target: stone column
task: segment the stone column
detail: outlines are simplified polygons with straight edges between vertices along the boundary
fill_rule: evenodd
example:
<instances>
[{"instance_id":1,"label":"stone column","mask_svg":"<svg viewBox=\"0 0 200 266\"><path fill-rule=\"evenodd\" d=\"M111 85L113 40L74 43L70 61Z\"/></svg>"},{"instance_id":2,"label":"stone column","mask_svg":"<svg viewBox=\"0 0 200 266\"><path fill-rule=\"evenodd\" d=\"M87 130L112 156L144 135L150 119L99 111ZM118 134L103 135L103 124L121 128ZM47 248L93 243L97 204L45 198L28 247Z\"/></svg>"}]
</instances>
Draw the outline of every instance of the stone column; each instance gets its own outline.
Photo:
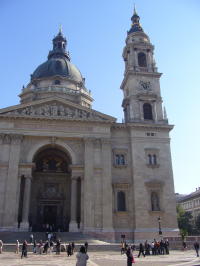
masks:
<instances>
[{"instance_id":1,"label":"stone column","mask_svg":"<svg viewBox=\"0 0 200 266\"><path fill-rule=\"evenodd\" d=\"M102 158L103 168L102 183L103 187L102 189L103 193L102 197L103 213L103 231L105 232L112 233L113 231L113 207L112 203L113 198L112 196L113 192L112 185L112 175L111 171L112 163L112 159L111 146L110 139L103 139L101 140L102 144ZM109 236L112 237L112 235Z\"/></svg>"},{"instance_id":2,"label":"stone column","mask_svg":"<svg viewBox=\"0 0 200 266\"><path fill-rule=\"evenodd\" d=\"M23 201L23 206L22 217L22 221L20 225L20 230L28 231L29 227L29 219L28 221L29 215L30 198L31 190L31 176L25 176L25 185Z\"/></svg>"},{"instance_id":3,"label":"stone column","mask_svg":"<svg viewBox=\"0 0 200 266\"><path fill-rule=\"evenodd\" d=\"M141 101L139 101L140 115L140 120L143 120L144 122L144 117L143 106L143 102Z\"/></svg>"},{"instance_id":4,"label":"stone column","mask_svg":"<svg viewBox=\"0 0 200 266\"><path fill-rule=\"evenodd\" d=\"M93 149L93 145L94 139L92 138L86 138L85 141L85 159L84 172L85 170L84 177L84 232L86 232L93 231L94 227L94 202L93 197L94 199L93 180L94 162Z\"/></svg>"},{"instance_id":5,"label":"stone column","mask_svg":"<svg viewBox=\"0 0 200 266\"><path fill-rule=\"evenodd\" d=\"M139 70L138 61L138 55L137 50L138 49L134 48L134 62L135 70L138 71Z\"/></svg>"},{"instance_id":6,"label":"stone column","mask_svg":"<svg viewBox=\"0 0 200 266\"><path fill-rule=\"evenodd\" d=\"M154 100L153 105L153 109L152 107L153 111L152 109L153 113L153 114L154 118L153 116L154 121L158 122L156 121L158 120L157 111L157 104Z\"/></svg>"},{"instance_id":7,"label":"stone column","mask_svg":"<svg viewBox=\"0 0 200 266\"><path fill-rule=\"evenodd\" d=\"M72 232L78 232L77 215L77 177L72 177L71 180L71 218L69 226L69 231Z\"/></svg>"},{"instance_id":8,"label":"stone column","mask_svg":"<svg viewBox=\"0 0 200 266\"><path fill-rule=\"evenodd\" d=\"M81 204L80 217L81 215L80 220L80 231L83 231L84 221L84 179L82 175L81 180Z\"/></svg>"},{"instance_id":9,"label":"stone column","mask_svg":"<svg viewBox=\"0 0 200 266\"><path fill-rule=\"evenodd\" d=\"M3 152L6 157L7 157L9 154L7 175L5 181L5 191L3 203L4 207L3 223L2 221L3 228L8 229L8 230L15 229L16 223L16 212L19 210L17 209L16 208L17 192L18 186L18 171L20 155L21 142L24 136L16 134L12 134L8 135L6 134L4 137L3 144L4 142L4 148Z\"/></svg>"}]
</instances>

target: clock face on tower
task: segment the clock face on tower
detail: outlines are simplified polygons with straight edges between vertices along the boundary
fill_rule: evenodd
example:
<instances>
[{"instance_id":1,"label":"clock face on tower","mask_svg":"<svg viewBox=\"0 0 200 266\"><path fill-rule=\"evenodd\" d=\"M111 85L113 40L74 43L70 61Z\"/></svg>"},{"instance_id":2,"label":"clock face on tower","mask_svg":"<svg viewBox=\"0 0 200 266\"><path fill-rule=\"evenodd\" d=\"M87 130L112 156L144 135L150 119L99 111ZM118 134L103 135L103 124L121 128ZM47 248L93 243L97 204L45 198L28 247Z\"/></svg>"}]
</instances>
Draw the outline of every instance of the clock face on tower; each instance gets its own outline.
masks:
<instances>
[{"instance_id":1,"label":"clock face on tower","mask_svg":"<svg viewBox=\"0 0 200 266\"><path fill-rule=\"evenodd\" d=\"M146 91L150 91L151 89L151 83L148 81L144 81L140 80L139 82L140 86L141 89Z\"/></svg>"}]
</instances>

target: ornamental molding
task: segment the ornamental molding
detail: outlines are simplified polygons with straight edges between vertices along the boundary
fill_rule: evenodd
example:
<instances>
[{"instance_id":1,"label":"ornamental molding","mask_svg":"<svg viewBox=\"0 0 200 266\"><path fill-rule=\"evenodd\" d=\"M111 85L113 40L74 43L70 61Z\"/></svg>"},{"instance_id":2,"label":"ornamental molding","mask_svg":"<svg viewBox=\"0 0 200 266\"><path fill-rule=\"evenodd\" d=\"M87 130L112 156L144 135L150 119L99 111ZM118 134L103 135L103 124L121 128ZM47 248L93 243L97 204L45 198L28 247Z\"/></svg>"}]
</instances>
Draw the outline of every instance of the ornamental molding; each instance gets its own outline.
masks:
<instances>
[{"instance_id":1,"label":"ornamental molding","mask_svg":"<svg viewBox=\"0 0 200 266\"><path fill-rule=\"evenodd\" d=\"M118 189L128 189L129 188L131 184L129 183L113 183L112 186L113 184L113 188Z\"/></svg>"},{"instance_id":2,"label":"ornamental molding","mask_svg":"<svg viewBox=\"0 0 200 266\"><path fill-rule=\"evenodd\" d=\"M50 98L42 100L35 101L27 104L22 104L6 108L0 110L0 117L25 118L44 118L57 119L74 120L91 121L104 122L108 122L112 123L117 120L113 117L109 116L99 112L65 100L59 98L53 97L55 98Z\"/></svg>"},{"instance_id":3,"label":"ornamental molding","mask_svg":"<svg viewBox=\"0 0 200 266\"><path fill-rule=\"evenodd\" d=\"M145 182L145 186L149 188L150 189L154 189L152 190L158 189L162 189L165 184L165 182L160 180L154 179L155 180L150 180Z\"/></svg>"},{"instance_id":4,"label":"ornamental molding","mask_svg":"<svg viewBox=\"0 0 200 266\"><path fill-rule=\"evenodd\" d=\"M0 134L0 144L17 144L17 145L21 143L23 139L23 135L17 134Z\"/></svg>"}]
</instances>

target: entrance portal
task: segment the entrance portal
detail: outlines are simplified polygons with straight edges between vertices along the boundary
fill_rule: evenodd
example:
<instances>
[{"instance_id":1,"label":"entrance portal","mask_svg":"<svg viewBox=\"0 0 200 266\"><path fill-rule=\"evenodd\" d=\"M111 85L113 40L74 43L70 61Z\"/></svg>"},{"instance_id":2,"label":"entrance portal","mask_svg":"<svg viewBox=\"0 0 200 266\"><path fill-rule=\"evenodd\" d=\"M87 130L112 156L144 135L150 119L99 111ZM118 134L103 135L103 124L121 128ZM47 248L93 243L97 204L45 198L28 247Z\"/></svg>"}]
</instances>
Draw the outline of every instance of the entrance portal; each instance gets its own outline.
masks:
<instances>
[{"instance_id":1,"label":"entrance portal","mask_svg":"<svg viewBox=\"0 0 200 266\"><path fill-rule=\"evenodd\" d=\"M57 214L57 206L51 205L46 205L44 206L43 217L43 224L47 224L51 227L57 226L56 224L57 220L56 222Z\"/></svg>"},{"instance_id":2,"label":"entrance portal","mask_svg":"<svg viewBox=\"0 0 200 266\"><path fill-rule=\"evenodd\" d=\"M71 180L71 173L69 167L71 163L70 157L66 153L59 149L54 147L47 147L49 148L43 149L36 154L34 160L36 167L33 174L33 178L31 192L31 198L29 218L30 225L32 226L33 231L58 231L56 230L64 231L68 231L70 218Z\"/></svg>"}]
</instances>

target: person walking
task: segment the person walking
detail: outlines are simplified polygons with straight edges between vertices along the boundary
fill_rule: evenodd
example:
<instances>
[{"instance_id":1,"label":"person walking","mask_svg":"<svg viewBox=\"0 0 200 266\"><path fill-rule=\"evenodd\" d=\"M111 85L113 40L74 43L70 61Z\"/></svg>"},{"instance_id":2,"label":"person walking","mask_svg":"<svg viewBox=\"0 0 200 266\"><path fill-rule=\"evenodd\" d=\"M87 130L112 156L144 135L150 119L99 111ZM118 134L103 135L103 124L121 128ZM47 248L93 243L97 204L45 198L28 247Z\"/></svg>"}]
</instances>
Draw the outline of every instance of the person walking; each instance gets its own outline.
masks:
<instances>
[{"instance_id":1,"label":"person walking","mask_svg":"<svg viewBox=\"0 0 200 266\"><path fill-rule=\"evenodd\" d=\"M27 249L28 245L26 240L25 239L22 245L22 249L21 260L23 257L27 258Z\"/></svg>"},{"instance_id":2,"label":"person walking","mask_svg":"<svg viewBox=\"0 0 200 266\"><path fill-rule=\"evenodd\" d=\"M54 244L53 240L51 240L50 243L50 254L53 252Z\"/></svg>"},{"instance_id":3,"label":"person walking","mask_svg":"<svg viewBox=\"0 0 200 266\"><path fill-rule=\"evenodd\" d=\"M30 235L30 243L34 243L33 242L34 237L32 233Z\"/></svg>"},{"instance_id":4,"label":"person walking","mask_svg":"<svg viewBox=\"0 0 200 266\"><path fill-rule=\"evenodd\" d=\"M75 243L73 242L71 243L72 251L72 256L74 253L75 247Z\"/></svg>"},{"instance_id":5,"label":"person walking","mask_svg":"<svg viewBox=\"0 0 200 266\"><path fill-rule=\"evenodd\" d=\"M187 247L186 242L184 240L182 244L183 246L183 251L185 251Z\"/></svg>"},{"instance_id":6,"label":"person walking","mask_svg":"<svg viewBox=\"0 0 200 266\"><path fill-rule=\"evenodd\" d=\"M127 266L132 266L132 263L134 263L134 260L132 252L130 247L127 247L126 255L127 257Z\"/></svg>"},{"instance_id":7,"label":"person walking","mask_svg":"<svg viewBox=\"0 0 200 266\"><path fill-rule=\"evenodd\" d=\"M18 240L16 240L16 248L15 253L18 254L19 254L19 250L20 244Z\"/></svg>"},{"instance_id":8,"label":"person walking","mask_svg":"<svg viewBox=\"0 0 200 266\"><path fill-rule=\"evenodd\" d=\"M0 240L0 255L3 251L3 242L4 241Z\"/></svg>"},{"instance_id":9,"label":"person walking","mask_svg":"<svg viewBox=\"0 0 200 266\"><path fill-rule=\"evenodd\" d=\"M141 253L142 253L145 258L144 249L144 247L142 243L140 243L139 248L139 252L138 257L140 257Z\"/></svg>"},{"instance_id":10,"label":"person walking","mask_svg":"<svg viewBox=\"0 0 200 266\"><path fill-rule=\"evenodd\" d=\"M47 254L49 249L49 241L47 239L44 245L44 248L43 253Z\"/></svg>"},{"instance_id":11,"label":"person walking","mask_svg":"<svg viewBox=\"0 0 200 266\"><path fill-rule=\"evenodd\" d=\"M48 236L48 240L50 243L52 236L52 235L49 231Z\"/></svg>"},{"instance_id":12,"label":"person walking","mask_svg":"<svg viewBox=\"0 0 200 266\"><path fill-rule=\"evenodd\" d=\"M166 254L169 255L169 242L167 238L164 243L164 246Z\"/></svg>"},{"instance_id":13,"label":"person walking","mask_svg":"<svg viewBox=\"0 0 200 266\"><path fill-rule=\"evenodd\" d=\"M85 245L84 243L86 253L87 253L88 247L88 242L86 240Z\"/></svg>"},{"instance_id":14,"label":"person walking","mask_svg":"<svg viewBox=\"0 0 200 266\"><path fill-rule=\"evenodd\" d=\"M67 255L68 257L72 255L72 247L70 243L69 243L67 247Z\"/></svg>"},{"instance_id":15,"label":"person walking","mask_svg":"<svg viewBox=\"0 0 200 266\"><path fill-rule=\"evenodd\" d=\"M35 239L33 242L33 253L35 253L36 255L37 243Z\"/></svg>"},{"instance_id":16,"label":"person walking","mask_svg":"<svg viewBox=\"0 0 200 266\"><path fill-rule=\"evenodd\" d=\"M194 244L194 248L196 252L198 258L199 256L199 243L196 241Z\"/></svg>"},{"instance_id":17,"label":"person walking","mask_svg":"<svg viewBox=\"0 0 200 266\"><path fill-rule=\"evenodd\" d=\"M89 257L86 252L85 246L81 246L80 249L80 250L77 254L76 256L77 260L76 266L85 266L87 265L87 261L89 258Z\"/></svg>"},{"instance_id":18,"label":"person walking","mask_svg":"<svg viewBox=\"0 0 200 266\"><path fill-rule=\"evenodd\" d=\"M56 242L56 255L59 255L61 250L61 242L62 241L58 240Z\"/></svg>"},{"instance_id":19,"label":"person walking","mask_svg":"<svg viewBox=\"0 0 200 266\"><path fill-rule=\"evenodd\" d=\"M43 253L43 249L44 245L43 247L43 241L41 239L39 242L39 254L41 255Z\"/></svg>"},{"instance_id":20,"label":"person walking","mask_svg":"<svg viewBox=\"0 0 200 266\"><path fill-rule=\"evenodd\" d=\"M125 242L123 240L121 243L121 255L125 253Z\"/></svg>"}]
</instances>

